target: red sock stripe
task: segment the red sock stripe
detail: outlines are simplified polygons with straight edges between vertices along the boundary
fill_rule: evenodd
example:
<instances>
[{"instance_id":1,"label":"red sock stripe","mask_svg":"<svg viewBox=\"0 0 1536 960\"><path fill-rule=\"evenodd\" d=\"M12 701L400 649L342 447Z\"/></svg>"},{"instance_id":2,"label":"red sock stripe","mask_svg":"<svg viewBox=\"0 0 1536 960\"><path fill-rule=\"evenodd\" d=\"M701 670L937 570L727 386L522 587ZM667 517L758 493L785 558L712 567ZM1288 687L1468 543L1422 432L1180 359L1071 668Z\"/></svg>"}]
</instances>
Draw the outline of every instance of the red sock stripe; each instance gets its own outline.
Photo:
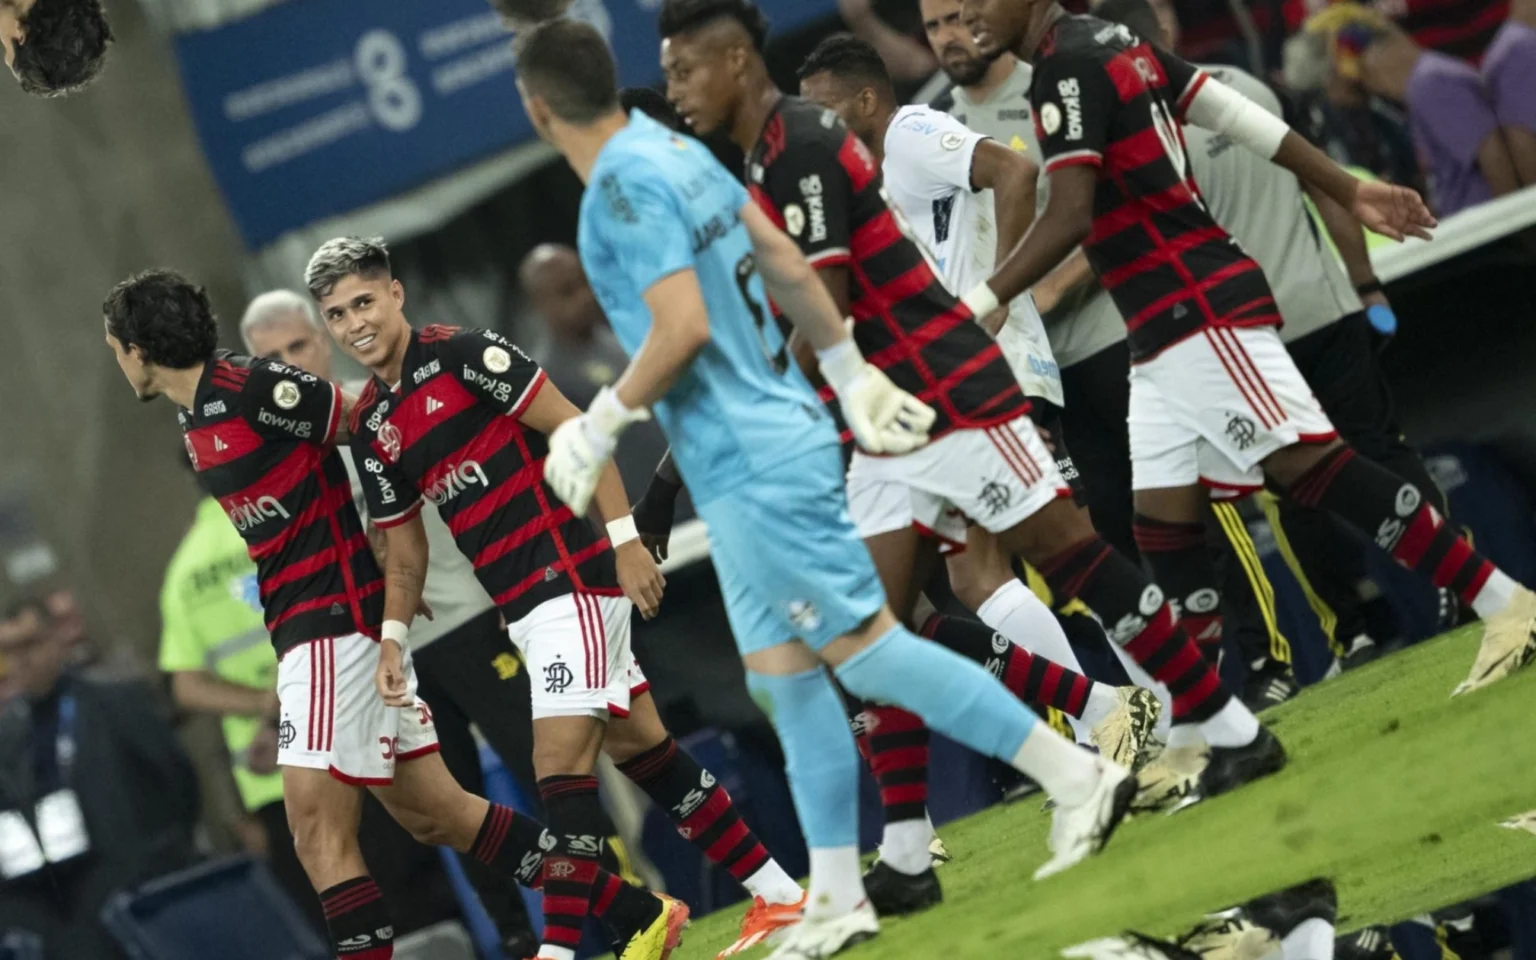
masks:
<instances>
[{"instance_id":1,"label":"red sock stripe","mask_svg":"<svg viewBox=\"0 0 1536 960\"><path fill-rule=\"evenodd\" d=\"M713 862L719 863L747 836L750 831L744 822L738 817L705 852L706 856Z\"/></svg>"},{"instance_id":2,"label":"red sock stripe","mask_svg":"<svg viewBox=\"0 0 1536 960\"><path fill-rule=\"evenodd\" d=\"M1457 536L1434 572L1433 581L1436 585L1449 586L1453 584L1457 576L1469 562L1477 561L1482 567L1474 578L1474 586L1463 592L1462 600L1470 604L1470 597L1475 597L1478 590L1491 574L1493 568L1491 563L1476 556L1470 545L1463 537Z\"/></svg>"},{"instance_id":3,"label":"red sock stripe","mask_svg":"<svg viewBox=\"0 0 1536 960\"><path fill-rule=\"evenodd\" d=\"M926 781L920 783L899 785L881 786L879 790L882 806L886 807L910 804L925 804L928 793Z\"/></svg>"},{"instance_id":4,"label":"red sock stripe","mask_svg":"<svg viewBox=\"0 0 1536 960\"><path fill-rule=\"evenodd\" d=\"M930 639L934 638L940 625L943 623L944 615L936 612L928 616L924 622L919 632L920 636Z\"/></svg>"},{"instance_id":5,"label":"red sock stripe","mask_svg":"<svg viewBox=\"0 0 1536 960\"><path fill-rule=\"evenodd\" d=\"M735 862L727 867L729 873L739 882L744 881L758 871L770 858L766 849L759 841L744 855Z\"/></svg>"},{"instance_id":6,"label":"red sock stripe","mask_svg":"<svg viewBox=\"0 0 1536 960\"><path fill-rule=\"evenodd\" d=\"M1462 602L1470 606L1474 600L1482 590L1487 581L1496 568L1490 561L1482 559L1478 569L1467 588L1460 592L1460 598Z\"/></svg>"},{"instance_id":7,"label":"red sock stripe","mask_svg":"<svg viewBox=\"0 0 1536 960\"><path fill-rule=\"evenodd\" d=\"M376 883L371 881L365 884L350 888L322 902L323 910L326 917L334 917L380 899L381 895Z\"/></svg>"},{"instance_id":8,"label":"red sock stripe","mask_svg":"<svg viewBox=\"0 0 1536 960\"><path fill-rule=\"evenodd\" d=\"M1154 552L1172 552L1193 549L1204 549L1206 542L1206 533L1204 524L1163 523L1138 520L1133 525L1133 536L1138 547L1143 553Z\"/></svg>"},{"instance_id":9,"label":"red sock stripe","mask_svg":"<svg viewBox=\"0 0 1536 960\"><path fill-rule=\"evenodd\" d=\"M1176 720L1198 714L1210 698L1222 690L1219 676L1207 665L1203 673L1195 685L1173 696L1173 715Z\"/></svg>"},{"instance_id":10,"label":"red sock stripe","mask_svg":"<svg viewBox=\"0 0 1536 960\"><path fill-rule=\"evenodd\" d=\"M665 741L640 755L617 765L626 776L637 783L644 784L653 779L664 770L676 757L678 747L675 740L669 736Z\"/></svg>"},{"instance_id":11,"label":"red sock stripe","mask_svg":"<svg viewBox=\"0 0 1536 960\"><path fill-rule=\"evenodd\" d=\"M471 852L474 857L484 864L491 865L498 855L511 826L515 813L509 808L499 804L491 804L485 822L482 826Z\"/></svg>"},{"instance_id":12,"label":"red sock stripe","mask_svg":"<svg viewBox=\"0 0 1536 960\"><path fill-rule=\"evenodd\" d=\"M611 874L604 874L598 882L602 885L602 889L597 891L593 899L591 911L592 915L600 918L608 911L620 889L623 881Z\"/></svg>"},{"instance_id":13,"label":"red sock stripe","mask_svg":"<svg viewBox=\"0 0 1536 960\"><path fill-rule=\"evenodd\" d=\"M1317 507L1320 500L1340 470L1357 455L1351 447L1341 447L1317 464L1292 486L1290 494L1295 501L1304 506Z\"/></svg>"},{"instance_id":14,"label":"red sock stripe","mask_svg":"<svg viewBox=\"0 0 1536 960\"><path fill-rule=\"evenodd\" d=\"M1027 688L1030 671L1035 658L1030 652L1012 644L1001 679L1005 687L1017 697L1028 700Z\"/></svg>"},{"instance_id":15,"label":"red sock stripe","mask_svg":"<svg viewBox=\"0 0 1536 960\"><path fill-rule=\"evenodd\" d=\"M1054 705L1057 689L1064 675L1063 669L1058 665L1050 661L1046 661L1044 676L1041 683L1040 701L1046 704Z\"/></svg>"},{"instance_id":16,"label":"red sock stripe","mask_svg":"<svg viewBox=\"0 0 1536 960\"><path fill-rule=\"evenodd\" d=\"M1084 675L1078 674L1073 677L1067 701L1060 709L1074 718L1081 718L1086 708L1086 704L1092 688L1092 681Z\"/></svg>"},{"instance_id":17,"label":"red sock stripe","mask_svg":"<svg viewBox=\"0 0 1536 960\"><path fill-rule=\"evenodd\" d=\"M1421 504L1409 522L1407 529L1402 536L1393 552L1395 558L1410 568L1415 568L1424 555L1444 521L1438 515L1428 504Z\"/></svg>"},{"instance_id":18,"label":"red sock stripe","mask_svg":"<svg viewBox=\"0 0 1536 960\"><path fill-rule=\"evenodd\" d=\"M364 951L353 953L348 953L344 955L345 960L393 960L394 954L394 945L392 941L383 945L374 947Z\"/></svg>"},{"instance_id":19,"label":"red sock stripe","mask_svg":"<svg viewBox=\"0 0 1536 960\"><path fill-rule=\"evenodd\" d=\"M877 736L925 729L925 725L920 717L908 711L896 707L872 706L867 711L876 720L870 735Z\"/></svg>"},{"instance_id":20,"label":"red sock stripe","mask_svg":"<svg viewBox=\"0 0 1536 960\"><path fill-rule=\"evenodd\" d=\"M683 820L681 825L690 837L701 837L721 816L732 810L732 802L728 794L717 786L710 793L704 804L692 814Z\"/></svg>"},{"instance_id":21,"label":"red sock stripe","mask_svg":"<svg viewBox=\"0 0 1536 960\"><path fill-rule=\"evenodd\" d=\"M582 932L580 926L573 926L558 922L553 922L546 916L543 940L546 945L565 947L574 950L579 946ZM581 919L579 915L569 919Z\"/></svg>"},{"instance_id":22,"label":"red sock stripe","mask_svg":"<svg viewBox=\"0 0 1536 960\"><path fill-rule=\"evenodd\" d=\"M543 904L546 914L552 913L558 915L583 917L587 912L588 904L587 898L581 896L553 895L545 892Z\"/></svg>"},{"instance_id":23,"label":"red sock stripe","mask_svg":"<svg viewBox=\"0 0 1536 960\"><path fill-rule=\"evenodd\" d=\"M929 758L929 748L925 746L911 746L877 752L872 763L876 776L888 771L926 766Z\"/></svg>"},{"instance_id":24,"label":"red sock stripe","mask_svg":"<svg viewBox=\"0 0 1536 960\"><path fill-rule=\"evenodd\" d=\"M539 786L541 796L546 799L576 792L596 791L598 787L596 776L586 776L572 775L570 776L551 777L540 781Z\"/></svg>"}]
</instances>

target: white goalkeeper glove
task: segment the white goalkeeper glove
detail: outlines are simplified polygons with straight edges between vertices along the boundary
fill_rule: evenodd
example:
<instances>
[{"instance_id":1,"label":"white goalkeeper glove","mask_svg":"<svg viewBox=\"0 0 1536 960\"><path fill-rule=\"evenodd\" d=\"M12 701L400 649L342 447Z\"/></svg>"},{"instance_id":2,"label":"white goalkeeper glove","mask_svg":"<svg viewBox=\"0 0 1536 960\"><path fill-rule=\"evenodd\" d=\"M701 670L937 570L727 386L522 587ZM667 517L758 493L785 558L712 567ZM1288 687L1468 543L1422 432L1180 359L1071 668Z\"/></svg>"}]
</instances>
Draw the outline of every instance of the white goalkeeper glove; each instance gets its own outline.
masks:
<instances>
[{"instance_id":1,"label":"white goalkeeper glove","mask_svg":"<svg viewBox=\"0 0 1536 960\"><path fill-rule=\"evenodd\" d=\"M613 453L619 436L629 424L650 419L650 412L645 409L632 410L624 406L612 389L605 386L597 395L586 413L560 424L549 436L543 479L576 516L585 515L603 470Z\"/></svg>"},{"instance_id":2,"label":"white goalkeeper glove","mask_svg":"<svg viewBox=\"0 0 1536 960\"><path fill-rule=\"evenodd\" d=\"M917 398L895 386L884 373L866 361L851 337L817 354L821 373L838 397L843 415L859 446L868 452L879 454L904 454L922 446L928 442L928 433L935 419L935 412Z\"/></svg>"}]
</instances>

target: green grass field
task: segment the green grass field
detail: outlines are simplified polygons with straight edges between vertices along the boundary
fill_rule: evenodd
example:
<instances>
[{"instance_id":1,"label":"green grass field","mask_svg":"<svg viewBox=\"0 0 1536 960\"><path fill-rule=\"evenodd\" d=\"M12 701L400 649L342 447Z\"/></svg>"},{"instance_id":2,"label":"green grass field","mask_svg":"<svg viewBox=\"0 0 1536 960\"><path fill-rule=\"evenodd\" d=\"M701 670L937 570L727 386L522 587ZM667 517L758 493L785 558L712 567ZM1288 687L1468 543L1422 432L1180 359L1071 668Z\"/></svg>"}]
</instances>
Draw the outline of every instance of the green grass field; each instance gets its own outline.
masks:
<instances>
[{"instance_id":1,"label":"green grass field","mask_svg":"<svg viewBox=\"0 0 1536 960\"><path fill-rule=\"evenodd\" d=\"M1304 692L1264 717L1288 747L1292 763L1278 776L1176 814L1141 816L1123 825L1104 854L1054 878L1035 884L1030 874L1047 857L1043 840L1049 823L1037 800L986 811L940 830L956 860L939 870L947 898L942 906L911 919L886 921L880 937L846 954L851 960L889 958L1049 957L1069 945L1129 928L1172 934L1212 910L1316 876L1333 877L1340 891L1340 931L1400 920L1536 875L1536 835L1498 827L1498 821L1536 807L1536 667L1455 702L1448 695L1470 667L1481 628L1474 626L1407 650ZM695 920L675 958L705 960L735 939L739 908Z\"/></svg>"}]
</instances>

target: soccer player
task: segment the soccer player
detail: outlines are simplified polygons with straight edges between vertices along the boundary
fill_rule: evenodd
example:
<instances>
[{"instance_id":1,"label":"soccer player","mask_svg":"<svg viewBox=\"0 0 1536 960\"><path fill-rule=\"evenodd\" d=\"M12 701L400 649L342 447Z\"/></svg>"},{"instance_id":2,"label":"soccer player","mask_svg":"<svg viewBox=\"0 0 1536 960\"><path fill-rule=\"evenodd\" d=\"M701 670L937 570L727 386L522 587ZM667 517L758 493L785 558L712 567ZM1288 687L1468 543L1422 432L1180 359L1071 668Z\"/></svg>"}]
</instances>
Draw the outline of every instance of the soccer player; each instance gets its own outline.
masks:
<instances>
[{"instance_id":1,"label":"soccer player","mask_svg":"<svg viewBox=\"0 0 1536 960\"><path fill-rule=\"evenodd\" d=\"M1046 311L1051 350L1060 366L1063 403L1060 409L1033 400L1030 418L1056 437L1058 461L1091 512L1095 526L1105 538L1132 559L1168 546L1164 539L1137 544L1133 533L1130 460L1125 427L1129 395L1125 325L1108 294L1100 287L1079 250L1031 290L1037 305ZM1211 659L1217 655L1224 636L1232 639L1252 669L1243 698L1254 710L1294 696L1295 686L1289 667L1290 652L1273 610L1273 592L1243 521L1231 500L1213 496L1211 507L1221 535L1209 538L1222 554L1233 590L1221 609L1214 596L1173 597L1186 629ZM919 6L928 42L953 85L931 103L967 126L1036 160L1041 156L1028 95L1033 68L1005 50L983 57L963 20L961 0L920 0ZM1150 678L1123 654L1120 658L1135 682L1150 687ZM1049 185L1043 179L1036 194L1036 211L1044 207ZM1072 447L1071 471L1060 460L1064 442ZM974 280L950 289L970 290Z\"/></svg>"},{"instance_id":2,"label":"soccer player","mask_svg":"<svg viewBox=\"0 0 1536 960\"><path fill-rule=\"evenodd\" d=\"M386 612L383 580L347 491L347 478L334 444L347 437L341 389L287 365L216 351L217 324L204 291L174 272L159 270L135 275L116 286L104 301L105 340L140 401L163 396L176 403L188 453L203 488L219 501L255 559L266 625L278 655L279 745L285 800L299 858L322 902L334 949L341 960L390 960L394 937L388 911L361 857L356 837L362 789L368 788L419 842L449 846L533 887L553 839L537 822L460 789L441 761L430 709L414 695L415 677L397 657L387 690L378 652L381 615ZM664 960L677 938L667 902L601 873L603 919L624 945L622 960Z\"/></svg>"},{"instance_id":3,"label":"soccer player","mask_svg":"<svg viewBox=\"0 0 1536 960\"><path fill-rule=\"evenodd\" d=\"M1190 174L1180 121L1206 127L1292 171L1341 205L1372 230L1390 237L1426 236L1435 222L1416 193L1405 188L1357 180L1256 104L1172 54L1154 49L1123 27L1090 17L1067 16L1055 0L972 0L967 10L982 51L1009 49L1035 63L1033 97L1051 189L1049 204L994 277L967 296L982 304L1016 296L1056 266L1079 242L1126 320L1132 357L1130 427L1137 520L1144 534L1175 538L1201 520L1207 482L1238 488L1257 486L1267 476L1302 504L1333 512L1440 587L1450 587L1487 621L1482 647L1461 693L1495 682L1536 656L1536 595L1495 568L1450 527L1416 487L1357 454L1341 441L1273 329L1281 319L1263 271L1211 216ZM1158 556L1158 580L1179 597L1216 586L1204 543ZM1165 752L1169 785L1195 777L1205 755L1196 743Z\"/></svg>"},{"instance_id":4,"label":"soccer player","mask_svg":"<svg viewBox=\"0 0 1536 960\"><path fill-rule=\"evenodd\" d=\"M752 692L774 724L783 745L793 795L811 855L811 890L804 917L773 955L780 960L826 957L879 931L860 881L855 800L857 755L829 669L854 696L909 708L942 733L1033 776L1058 800L1045 875L1067 868L1100 848L1128 805L1135 787L1127 771L1077 748L1042 724L978 665L909 633L886 607L880 581L845 509L837 433L789 354L765 304L771 294L807 339L862 446L896 453L922 442L934 415L864 360L830 298L798 251L701 144L618 106L614 61L599 33L583 23L556 20L522 34L518 48L518 89L535 128L587 183L577 239L586 273L632 362L613 388L602 391L585 414L561 424L552 436L544 475L572 509L584 510L625 425L655 410L710 536L712 555Z\"/></svg>"},{"instance_id":5,"label":"soccer player","mask_svg":"<svg viewBox=\"0 0 1536 960\"><path fill-rule=\"evenodd\" d=\"M865 146L831 112L775 90L761 54L767 22L747 0L667 0L661 8L662 58L670 96L697 132L726 132L747 154L747 180L754 199L797 241L840 307L851 308L858 345L899 385L940 410L930 445L907 455L879 457L856 451L848 476L850 511L876 562L898 618L910 618L915 597L937 559L937 544L919 534L949 508L958 510L997 537L1004 550L1040 570L1057 597L1076 598L1098 617L1110 637L1172 691L1174 737L1211 743L1210 762L1198 779L1202 797L1222 793L1283 766L1284 748L1241 703L1233 699L1179 625L1160 588L1099 537L1069 491L1027 414L1027 402L994 341L973 320L998 308L997 296L986 303L959 301L945 289L887 206L879 171Z\"/></svg>"},{"instance_id":6,"label":"soccer player","mask_svg":"<svg viewBox=\"0 0 1536 960\"><path fill-rule=\"evenodd\" d=\"M63 96L80 90L96 78L104 66L107 49L114 39L103 12L101 0L0 0L0 42L6 63L24 91L37 96L48 97Z\"/></svg>"},{"instance_id":7,"label":"soccer player","mask_svg":"<svg viewBox=\"0 0 1536 960\"><path fill-rule=\"evenodd\" d=\"M393 274L383 241L340 237L321 245L309 262L305 280L336 343L373 373L351 420L369 517L387 536L385 616L379 669L394 680L387 698L393 703L404 696L401 674L410 617L419 600L429 555L421 510L430 501L504 618L532 678L533 760L545 812L559 845L546 856L543 960L572 960L590 904L599 914L609 894L596 880L608 820L598 800L595 767L600 749L674 818L681 833L740 881L755 898L734 953L797 921L805 894L758 842L717 780L680 749L663 726L629 641L632 610L653 617L665 582L634 528L622 482L610 464L595 499L608 536L558 501L541 481L548 432L580 413L524 353L493 332L438 326L412 329L403 310L405 291ZM668 900L669 923L675 932L686 919L686 907Z\"/></svg>"}]
</instances>

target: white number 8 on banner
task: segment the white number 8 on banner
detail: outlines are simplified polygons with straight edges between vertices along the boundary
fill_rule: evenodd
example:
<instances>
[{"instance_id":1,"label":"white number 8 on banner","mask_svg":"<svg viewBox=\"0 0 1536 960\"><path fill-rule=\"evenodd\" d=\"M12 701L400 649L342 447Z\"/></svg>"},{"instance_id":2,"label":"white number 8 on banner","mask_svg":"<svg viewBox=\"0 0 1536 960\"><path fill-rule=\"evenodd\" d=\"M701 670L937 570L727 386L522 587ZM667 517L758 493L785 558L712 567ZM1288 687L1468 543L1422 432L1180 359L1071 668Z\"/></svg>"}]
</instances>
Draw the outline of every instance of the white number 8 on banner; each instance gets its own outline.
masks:
<instances>
[{"instance_id":1,"label":"white number 8 on banner","mask_svg":"<svg viewBox=\"0 0 1536 960\"><path fill-rule=\"evenodd\" d=\"M390 31L378 29L365 33L358 41L354 55L355 65L359 78L367 90L367 103L376 121L387 129L398 132L410 129L419 122L422 112L421 93L407 73L407 51L398 37Z\"/></svg>"}]
</instances>

